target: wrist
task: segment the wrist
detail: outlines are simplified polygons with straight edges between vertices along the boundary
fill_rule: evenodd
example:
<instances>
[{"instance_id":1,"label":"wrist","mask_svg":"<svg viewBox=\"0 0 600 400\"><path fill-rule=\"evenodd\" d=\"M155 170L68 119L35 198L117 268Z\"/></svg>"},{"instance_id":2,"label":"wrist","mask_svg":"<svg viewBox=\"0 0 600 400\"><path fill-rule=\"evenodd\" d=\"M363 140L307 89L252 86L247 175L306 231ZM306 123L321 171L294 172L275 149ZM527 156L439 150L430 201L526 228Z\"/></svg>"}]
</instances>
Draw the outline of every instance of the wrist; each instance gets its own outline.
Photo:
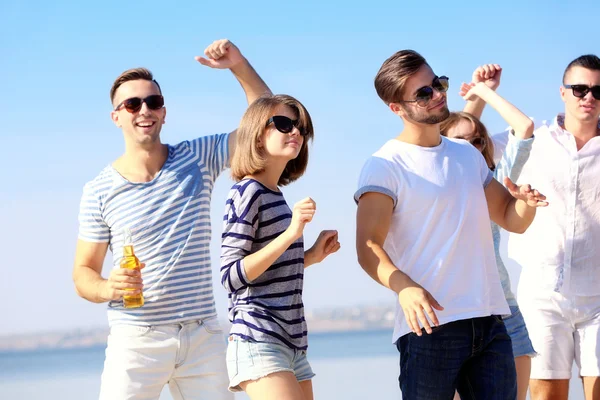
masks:
<instances>
[{"instance_id":1,"label":"wrist","mask_svg":"<svg viewBox=\"0 0 600 400\"><path fill-rule=\"evenodd\" d=\"M304 252L304 261L305 267L311 265L315 263L314 256L314 251L311 246L311 248L309 249Z\"/></svg>"},{"instance_id":2,"label":"wrist","mask_svg":"<svg viewBox=\"0 0 600 400\"><path fill-rule=\"evenodd\" d=\"M290 230L291 226L290 225L280 236L283 241L289 245L290 245L302 236L300 235L302 234L298 235Z\"/></svg>"},{"instance_id":3,"label":"wrist","mask_svg":"<svg viewBox=\"0 0 600 400\"><path fill-rule=\"evenodd\" d=\"M475 90L475 94L481 98L481 99L485 100L485 97L494 92L494 90L490 88L483 82L479 82L474 88Z\"/></svg>"},{"instance_id":4,"label":"wrist","mask_svg":"<svg viewBox=\"0 0 600 400\"><path fill-rule=\"evenodd\" d=\"M397 295L403 290L410 286L414 285L415 283L408 275L398 270L393 273L390 277L389 283L391 291L392 289Z\"/></svg>"},{"instance_id":5,"label":"wrist","mask_svg":"<svg viewBox=\"0 0 600 400\"><path fill-rule=\"evenodd\" d=\"M247 59L246 58L242 56L242 58L240 61L233 65L229 68L233 74L238 75L243 75L245 71L246 71L250 68L251 68L249 63Z\"/></svg>"},{"instance_id":6,"label":"wrist","mask_svg":"<svg viewBox=\"0 0 600 400\"><path fill-rule=\"evenodd\" d=\"M100 300L105 301L110 301L110 300L106 294L107 292L107 287L108 281L104 279L101 279L101 280L97 282L96 289L97 296Z\"/></svg>"}]
</instances>

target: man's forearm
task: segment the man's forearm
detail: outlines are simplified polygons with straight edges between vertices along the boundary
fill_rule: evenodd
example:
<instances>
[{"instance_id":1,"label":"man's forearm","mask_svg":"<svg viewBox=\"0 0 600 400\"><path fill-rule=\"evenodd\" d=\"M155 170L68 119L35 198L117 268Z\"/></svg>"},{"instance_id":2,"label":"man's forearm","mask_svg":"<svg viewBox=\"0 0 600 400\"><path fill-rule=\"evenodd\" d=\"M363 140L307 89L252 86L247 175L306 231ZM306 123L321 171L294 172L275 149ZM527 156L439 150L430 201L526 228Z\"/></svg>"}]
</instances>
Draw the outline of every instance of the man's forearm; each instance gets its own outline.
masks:
<instances>
[{"instance_id":1,"label":"man's forearm","mask_svg":"<svg viewBox=\"0 0 600 400\"><path fill-rule=\"evenodd\" d=\"M250 104L262 95L271 94L271 91L267 85L245 58L244 61L231 68L231 71L239 82L243 89L246 95L248 104Z\"/></svg>"},{"instance_id":2,"label":"man's forearm","mask_svg":"<svg viewBox=\"0 0 600 400\"><path fill-rule=\"evenodd\" d=\"M108 301L108 300L102 297L103 287L106 283L106 280L92 268L85 266L78 266L76 272L73 277L77 294L81 297L93 303L102 303Z\"/></svg>"},{"instance_id":3,"label":"man's forearm","mask_svg":"<svg viewBox=\"0 0 600 400\"><path fill-rule=\"evenodd\" d=\"M411 278L406 274L398 269L391 261L381 246L379 248L380 255L376 255L367 245L359 254L359 262L361 266L370 277L380 284L397 293L410 286L413 282Z\"/></svg>"},{"instance_id":4,"label":"man's forearm","mask_svg":"<svg viewBox=\"0 0 600 400\"><path fill-rule=\"evenodd\" d=\"M505 230L516 233L524 233L531 224L532 223L536 213L536 208L528 206L525 201L514 198L507 205L505 213Z\"/></svg>"}]
</instances>

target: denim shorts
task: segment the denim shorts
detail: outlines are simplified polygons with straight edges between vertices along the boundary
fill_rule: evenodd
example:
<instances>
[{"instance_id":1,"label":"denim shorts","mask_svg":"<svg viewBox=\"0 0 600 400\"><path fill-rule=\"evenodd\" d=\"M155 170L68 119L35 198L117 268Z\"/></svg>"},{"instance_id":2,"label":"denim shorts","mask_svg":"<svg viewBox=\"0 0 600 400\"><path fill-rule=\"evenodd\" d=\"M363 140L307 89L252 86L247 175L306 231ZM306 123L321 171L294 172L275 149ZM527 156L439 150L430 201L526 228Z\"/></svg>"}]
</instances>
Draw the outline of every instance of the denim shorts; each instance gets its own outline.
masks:
<instances>
[{"instance_id":1,"label":"denim shorts","mask_svg":"<svg viewBox=\"0 0 600 400\"><path fill-rule=\"evenodd\" d=\"M229 335L226 359L229 378L229 390L233 392L242 391L240 383L251 380L256 380L277 372L293 372L298 382L309 380L315 376L307 359L305 351L292 349L286 346L275 343L259 342L244 339L236 335Z\"/></svg>"},{"instance_id":2,"label":"denim shorts","mask_svg":"<svg viewBox=\"0 0 600 400\"><path fill-rule=\"evenodd\" d=\"M511 314L510 316L503 319L507 331L511 339L514 357L524 356L528 356L532 357L536 355L536 353L531 342L524 319L518 306L510 306Z\"/></svg>"}]
</instances>

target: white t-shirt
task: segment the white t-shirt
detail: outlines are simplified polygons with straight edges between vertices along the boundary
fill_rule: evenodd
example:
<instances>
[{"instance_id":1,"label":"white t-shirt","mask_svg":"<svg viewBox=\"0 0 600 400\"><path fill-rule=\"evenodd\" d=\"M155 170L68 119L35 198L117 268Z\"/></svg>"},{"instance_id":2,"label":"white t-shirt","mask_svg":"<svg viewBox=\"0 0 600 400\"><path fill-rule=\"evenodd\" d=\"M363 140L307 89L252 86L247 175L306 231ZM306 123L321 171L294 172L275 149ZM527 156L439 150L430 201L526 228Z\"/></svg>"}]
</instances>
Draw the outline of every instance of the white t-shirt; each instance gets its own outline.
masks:
<instances>
[{"instance_id":1,"label":"white t-shirt","mask_svg":"<svg viewBox=\"0 0 600 400\"><path fill-rule=\"evenodd\" d=\"M488 168L482 155L466 141L442 137L440 146L429 148L391 140L367 160L360 175L356 201L366 192L379 192L391 197L395 203L390 228L384 244L384 248L396 266L431 293L445 309L441 311L435 311L441 324L463 319L493 315L509 315L510 311L504 296L496 264L488 211L484 189L492 179L492 173ZM393 341L410 332L401 308L397 302Z\"/></svg>"}]
</instances>

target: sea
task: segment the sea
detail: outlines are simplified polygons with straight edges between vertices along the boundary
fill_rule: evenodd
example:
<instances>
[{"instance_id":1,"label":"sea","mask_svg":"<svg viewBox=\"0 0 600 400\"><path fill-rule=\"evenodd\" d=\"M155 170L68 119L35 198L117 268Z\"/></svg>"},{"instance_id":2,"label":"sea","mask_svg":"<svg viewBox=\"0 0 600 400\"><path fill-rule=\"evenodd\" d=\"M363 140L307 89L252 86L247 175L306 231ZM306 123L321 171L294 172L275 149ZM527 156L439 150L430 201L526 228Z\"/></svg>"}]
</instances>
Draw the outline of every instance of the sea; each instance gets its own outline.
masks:
<instances>
[{"instance_id":1,"label":"sea","mask_svg":"<svg viewBox=\"0 0 600 400\"><path fill-rule=\"evenodd\" d=\"M398 385L399 356L395 347L391 342L391 331L387 330L309 334L308 358L316 375L313 381L315 399L341 399L346 400L357 399L402 399ZM94 400L98 399L105 346L99 346L84 349L52 350L5 353L0 353L0 400ZM584 400L581 382L578 378L572 378L569 400ZM173 400L166 386L161 395L160 400ZM248 400L247 396L242 393L235 395L235 400Z\"/></svg>"}]
</instances>

